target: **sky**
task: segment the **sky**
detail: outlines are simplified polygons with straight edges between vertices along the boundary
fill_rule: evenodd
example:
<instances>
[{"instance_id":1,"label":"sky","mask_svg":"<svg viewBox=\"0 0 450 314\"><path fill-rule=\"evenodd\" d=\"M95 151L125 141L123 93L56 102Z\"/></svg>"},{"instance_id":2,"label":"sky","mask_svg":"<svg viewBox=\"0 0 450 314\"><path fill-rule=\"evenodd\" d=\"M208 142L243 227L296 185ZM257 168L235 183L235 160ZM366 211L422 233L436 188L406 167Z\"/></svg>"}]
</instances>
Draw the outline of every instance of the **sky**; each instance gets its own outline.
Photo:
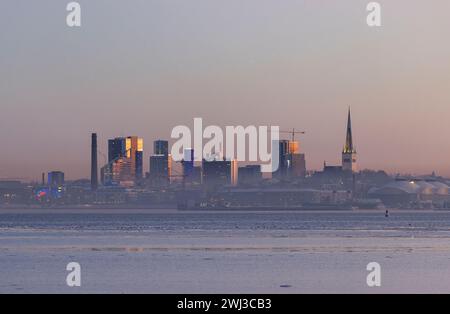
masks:
<instances>
[{"instance_id":1,"label":"sky","mask_svg":"<svg viewBox=\"0 0 450 314\"><path fill-rule=\"evenodd\" d=\"M1 145L0 178L39 179L41 172L63 170L69 179L88 177L90 169L90 132L98 132L100 151L99 162L104 163L107 152L107 139L118 136L138 135L144 138L146 171L153 139L170 137L171 129L178 125L192 125L195 117L202 117L205 125L279 125L282 130L294 128L308 132L301 139L301 150L306 154L308 170L320 169L325 161L338 165L345 138L347 108L352 107L354 140L361 169L384 169L391 173L432 173L450 175L450 43L447 38L450 27L450 2L446 0L423 1L419 0L379 1L382 8L382 26L374 29L366 25L366 0L329 1L325 0L80 0L82 25L79 29L66 26L66 0L2 0L0 4L0 139Z\"/></svg>"}]
</instances>

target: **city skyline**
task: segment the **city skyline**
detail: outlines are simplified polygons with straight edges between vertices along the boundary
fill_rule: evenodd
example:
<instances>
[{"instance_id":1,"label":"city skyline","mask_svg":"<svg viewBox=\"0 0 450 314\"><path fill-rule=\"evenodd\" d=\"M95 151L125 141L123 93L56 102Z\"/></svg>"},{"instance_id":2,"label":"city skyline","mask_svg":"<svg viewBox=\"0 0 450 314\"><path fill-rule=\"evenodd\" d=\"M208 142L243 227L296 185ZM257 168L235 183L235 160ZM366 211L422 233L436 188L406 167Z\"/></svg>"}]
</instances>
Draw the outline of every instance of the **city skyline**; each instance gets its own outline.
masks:
<instances>
[{"instance_id":1,"label":"city skyline","mask_svg":"<svg viewBox=\"0 0 450 314\"><path fill-rule=\"evenodd\" d=\"M449 45L444 40L450 22L446 16L450 9L449 1L437 1L433 7L419 1L380 1L383 7L383 27L373 30L365 24L365 3L353 1L323 5L323 1L287 1L281 4L266 0L260 1L213 3L201 0L188 4L176 0L172 5L164 1L137 1L134 6L125 6L119 1L80 1L83 8L83 25L79 30L68 29L65 23L65 6L44 0L37 3L21 1L0 3L0 33L4 58L0 59L0 86L2 113L0 117L0 137L6 148L1 156L0 177L40 180L41 172L64 170L68 179L88 178L90 170L90 133L98 133L98 151L107 154L106 139L134 134L142 137L147 145L157 139L169 139L172 127L190 122L195 117L201 117L210 125L279 125L283 129L297 128L308 132L301 140L309 170L320 170L324 160L331 164L340 164L346 108L351 105L353 112L353 127L360 169L383 169L391 173L427 174L433 171L450 176L450 146L447 142L450 126L445 119L449 115L450 93L447 86L450 79ZM152 147L146 145L143 170L148 172L148 162ZM99 166L104 158L99 154Z\"/></svg>"},{"instance_id":2,"label":"city skyline","mask_svg":"<svg viewBox=\"0 0 450 314\"><path fill-rule=\"evenodd\" d=\"M142 175L151 171L151 166L148 166L148 160L159 154L158 149L162 150L156 145L166 142L168 152L163 154L170 153L171 145L175 140L168 138L156 138L145 146L146 142L143 137L137 136L115 136L103 140L98 132L90 133L90 148L93 149L93 142L95 137L95 150L97 153L95 161L99 169L108 165L114 159L121 156L131 158L131 139L135 139L135 141L139 141L139 150L141 153L141 167L143 171ZM348 107L345 135L341 151L336 151L334 160L322 160L321 167L315 168L306 167L306 171L322 171L324 163L329 164L342 164L346 168L344 160L348 154L356 159L356 145L353 137L352 116L351 107ZM35 178L13 177L0 177L0 179L22 179L20 180L28 179L32 181L38 182L42 180L42 174L62 171L64 174L71 173L70 169L64 169L56 167L51 167L48 169L44 169L37 174ZM350 164L347 168L357 171L366 170L385 171L391 175L401 174L408 175L424 175L434 173L435 169L428 173L392 172L381 168L375 169L359 167L360 160L358 157L358 162L354 162L354 169ZM87 179L92 179L92 165L91 160L94 155L92 151L90 151L86 173L85 177L66 177L70 180ZM123 146L124 153L116 152L117 156L111 156L111 152L115 150L110 146L113 141L124 141ZM306 160L309 165L308 152L303 149L303 139L296 139L295 143L302 147L301 151L296 152L306 156ZM280 142L290 142L291 135L280 133ZM253 164L242 160L240 166L244 166L248 164ZM101 171L97 169L97 175L101 175Z\"/></svg>"}]
</instances>

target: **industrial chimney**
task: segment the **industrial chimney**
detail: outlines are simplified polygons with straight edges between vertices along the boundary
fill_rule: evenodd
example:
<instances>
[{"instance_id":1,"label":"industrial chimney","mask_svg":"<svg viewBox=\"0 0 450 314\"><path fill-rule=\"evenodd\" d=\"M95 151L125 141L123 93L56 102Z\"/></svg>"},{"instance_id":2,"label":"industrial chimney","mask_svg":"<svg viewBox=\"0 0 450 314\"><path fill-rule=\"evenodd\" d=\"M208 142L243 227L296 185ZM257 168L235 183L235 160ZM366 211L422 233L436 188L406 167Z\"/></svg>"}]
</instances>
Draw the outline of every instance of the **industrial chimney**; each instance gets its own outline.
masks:
<instances>
[{"instance_id":1,"label":"industrial chimney","mask_svg":"<svg viewBox=\"0 0 450 314\"><path fill-rule=\"evenodd\" d=\"M93 132L92 136L91 145L91 190L93 191L97 190L98 186L98 172L97 151L97 134Z\"/></svg>"}]
</instances>

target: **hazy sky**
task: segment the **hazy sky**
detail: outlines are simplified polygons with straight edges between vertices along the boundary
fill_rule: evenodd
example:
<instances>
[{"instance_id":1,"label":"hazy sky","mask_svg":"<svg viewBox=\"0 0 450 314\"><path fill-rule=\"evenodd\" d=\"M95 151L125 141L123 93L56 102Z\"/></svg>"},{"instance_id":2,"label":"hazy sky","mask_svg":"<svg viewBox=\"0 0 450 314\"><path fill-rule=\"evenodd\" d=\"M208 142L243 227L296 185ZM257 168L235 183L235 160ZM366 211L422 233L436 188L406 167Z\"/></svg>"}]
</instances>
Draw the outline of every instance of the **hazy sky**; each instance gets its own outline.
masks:
<instances>
[{"instance_id":1,"label":"hazy sky","mask_svg":"<svg viewBox=\"0 0 450 314\"><path fill-rule=\"evenodd\" d=\"M366 25L366 0L331 1L327 0L82 0L82 28L74 29L66 26L66 0L1 0L0 5L0 135L1 147L0 178L13 177L38 178L42 171L64 170L70 178L88 177L89 173L90 132L95 131L99 134L100 150L106 154L106 140L114 136L139 135L145 139L145 170L154 138L169 138L172 128L179 124L192 124L193 117L202 117L206 124L229 125L278 125L286 129L294 127L308 132L302 139L302 150L306 153L308 169L319 169L325 160L338 164L345 137L346 110L350 104L353 110L354 138L359 155L360 168L385 169L391 172L429 173L434 170L450 175L450 0L409 0L381 1L383 27L375 29Z\"/></svg>"}]
</instances>

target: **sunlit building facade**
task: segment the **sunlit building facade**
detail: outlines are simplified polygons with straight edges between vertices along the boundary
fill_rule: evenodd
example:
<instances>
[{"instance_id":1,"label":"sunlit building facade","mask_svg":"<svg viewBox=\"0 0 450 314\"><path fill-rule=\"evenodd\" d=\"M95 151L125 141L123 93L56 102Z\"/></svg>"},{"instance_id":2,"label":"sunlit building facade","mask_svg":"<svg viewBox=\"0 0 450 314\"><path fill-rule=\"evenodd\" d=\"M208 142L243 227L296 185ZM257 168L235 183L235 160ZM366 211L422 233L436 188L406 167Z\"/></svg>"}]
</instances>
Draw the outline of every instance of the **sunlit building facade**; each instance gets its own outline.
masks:
<instances>
[{"instance_id":1,"label":"sunlit building facade","mask_svg":"<svg viewBox=\"0 0 450 314\"><path fill-rule=\"evenodd\" d=\"M273 177L279 180L290 180L305 176L306 172L306 164L305 155L300 153L300 142L296 141L280 140L274 143L274 145L278 145L279 150L278 151L279 166L278 171L274 172Z\"/></svg>"},{"instance_id":2,"label":"sunlit building facade","mask_svg":"<svg viewBox=\"0 0 450 314\"><path fill-rule=\"evenodd\" d=\"M103 185L119 185L135 183L143 178L143 150L144 146L143 139L136 136L129 136L131 137L116 138L108 141L108 164L101 169L101 177Z\"/></svg>"},{"instance_id":3,"label":"sunlit building facade","mask_svg":"<svg viewBox=\"0 0 450 314\"><path fill-rule=\"evenodd\" d=\"M238 184L238 177L239 171L238 173L239 168L238 165L238 161L235 159L234 158L231 162L231 182L230 182L232 186L237 186Z\"/></svg>"}]
</instances>

